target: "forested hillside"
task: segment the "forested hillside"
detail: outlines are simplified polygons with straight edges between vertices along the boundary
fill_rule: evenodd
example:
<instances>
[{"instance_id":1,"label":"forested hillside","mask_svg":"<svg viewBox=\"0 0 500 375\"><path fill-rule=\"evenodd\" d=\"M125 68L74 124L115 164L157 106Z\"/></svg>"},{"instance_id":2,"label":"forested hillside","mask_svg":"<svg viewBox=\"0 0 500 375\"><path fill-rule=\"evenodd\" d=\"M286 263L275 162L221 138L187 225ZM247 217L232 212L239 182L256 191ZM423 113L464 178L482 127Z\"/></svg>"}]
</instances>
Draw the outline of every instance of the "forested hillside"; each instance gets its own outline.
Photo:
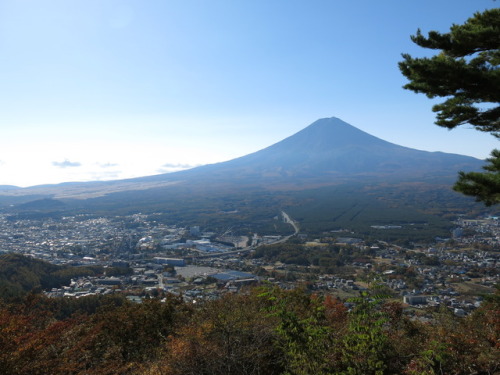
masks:
<instances>
[{"instance_id":1,"label":"forested hillside","mask_svg":"<svg viewBox=\"0 0 500 375\"><path fill-rule=\"evenodd\" d=\"M19 254L10 253L0 256L0 299L9 301L23 296L30 292L36 292L62 286L69 285L72 278L83 276L91 276L102 275L105 271L103 267L97 266L83 266L79 267L69 266L59 266L33 258L24 256ZM109 276L129 271L115 268L107 268L105 273Z\"/></svg>"}]
</instances>

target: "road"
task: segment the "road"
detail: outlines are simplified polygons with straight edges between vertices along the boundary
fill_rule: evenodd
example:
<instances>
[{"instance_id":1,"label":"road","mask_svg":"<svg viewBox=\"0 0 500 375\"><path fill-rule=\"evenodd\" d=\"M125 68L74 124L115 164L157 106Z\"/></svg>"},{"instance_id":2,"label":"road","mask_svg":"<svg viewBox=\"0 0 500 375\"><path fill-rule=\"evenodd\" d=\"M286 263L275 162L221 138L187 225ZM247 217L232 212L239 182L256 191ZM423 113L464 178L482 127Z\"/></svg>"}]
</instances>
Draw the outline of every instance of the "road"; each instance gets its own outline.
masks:
<instances>
[{"instance_id":1,"label":"road","mask_svg":"<svg viewBox=\"0 0 500 375\"><path fill-rule=\"evenodd\" d=\"M299 228L297 223L284 211L282 211L282 214L285 222L293 226L294 230L294 234L292 235L297 235L299 232ZM292 236L288 236L289 239Z\"/></svg>"}]
</instances>

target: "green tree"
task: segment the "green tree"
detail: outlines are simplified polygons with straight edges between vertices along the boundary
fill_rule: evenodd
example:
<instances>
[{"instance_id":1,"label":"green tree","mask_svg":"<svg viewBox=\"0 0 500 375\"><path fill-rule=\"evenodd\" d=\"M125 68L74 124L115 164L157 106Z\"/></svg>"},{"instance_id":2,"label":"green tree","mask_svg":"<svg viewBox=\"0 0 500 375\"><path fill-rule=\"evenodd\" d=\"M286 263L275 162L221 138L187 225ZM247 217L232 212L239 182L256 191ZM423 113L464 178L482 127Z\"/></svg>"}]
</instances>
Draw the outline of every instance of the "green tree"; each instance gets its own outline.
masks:
<instances>
[{"instance_id":1,"label":"green tree","mask_svg":"<svg viewBox=\"0 0 500 375\"><path fill-rule=\"evenodd\" d=\"M331 365L329 355L329 349L333 344L333 337L326 323L325 306L320 298L308 296L304 290L284 291L276 289L270 291L261 295L267 297L272 304L269 310L273 316L279 320L276 328L279 338L276 343L284 354L285 358L283 375L329 374Z\"/></svg>"},{"instance_id":2,"label":"green tree","mask_svg":"<svg viewBox=\"0 0 500 375\"><path fill-rule=\"evenodd\" d=\"M342 374L349 375L366 375L371 374L376 375L380 375L384 374L387 366L386 359L388 352L388 338L384 330L384 326L388 321L387 314L380 308L383 302L385 296L371 293L367 291L362 291L359 297L351 298L349 301L355 304L349 315L348 331L343 339L342 354L345 370ZM375 286L374 289L379 289L379 286Z\"/></svg>"},{"instance_id":3,"label":"green tree","mask_svg":"<svg viewBox=\"0 0 500 375\"><path fill-rule=\"evenodd\" d=\"M488 172L459 172L459 178L454 187L455 190L467 195L476 197L476 201L482 201L488 206L495 204L500 202L500 150L492 150L491 157L486 160L490 163L482 168Z\"/></svg>"},{"instance_id":4,"label":"green tree","mask_svg":"<svg viewBox=\"0 0 500 375\"><path fill-rule=\"evenodd\" d=\"M500 139L500 72L498 68L500 61L500 9L496 8L476 13L462 25L452 25L448 34L430 30L426 38L419 29L416 35L411 37L412 41L421 47L441 51L431 58L414 58L408 54L402 54L404 60L398 64L403 75L410 80L403 88L419 93L425 93L429 98L444 97L444 102L434 105L432 110L437 113L436 125L452 129L463 124L470 124L477 130L490 133ZM464 194L472 196L488 205L500 203L500 151L494 150L488 160L490 164L484 167L485 172L460 173L454 189Z\"/></svg>"}]
</instances>

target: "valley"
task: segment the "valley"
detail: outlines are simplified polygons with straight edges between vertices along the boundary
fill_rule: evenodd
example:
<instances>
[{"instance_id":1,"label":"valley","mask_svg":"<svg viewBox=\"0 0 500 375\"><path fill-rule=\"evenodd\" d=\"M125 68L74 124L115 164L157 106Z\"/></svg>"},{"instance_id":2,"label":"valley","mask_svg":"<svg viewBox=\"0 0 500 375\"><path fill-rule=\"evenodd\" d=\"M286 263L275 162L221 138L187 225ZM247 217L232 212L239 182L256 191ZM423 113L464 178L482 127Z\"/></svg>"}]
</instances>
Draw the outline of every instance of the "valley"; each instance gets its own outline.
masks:
<instances>
[{"instance_id":1,"label":"valley","mask_svg":"<svg viewBox=\"0 0 500 375\"><path fill-rule=\"evenodd\" d=\"M45 291L49 296L56 297L120 293L137 300L154 292L181 294L188 299L220 298L225 293L238 291L242 287L268 282L286 289L294 289L306 285L310 290L335 294L344 298L352 297L365 288L374 276L385 286L388 295L401 300L417 295L425 295L426 304L443 303L466 313L470 312L482 293L491 292L498 279L500 224L497 219L477 220L461 220L454 223L453 238L429 242L409 242L405 247L381 239L363 238L353 231L342 229L313 236L304 231L292 216L282 210L273 220L283 227L283 234L269 233L248 233L245 237L232 232L232 226L221 232L214 232L202 226L194 225L189 227L161 222L162 213L137 214L104 218L82 215L45 219L19 219L0 214L0 247L5 254L18 254L46 261L58 266L118 268L123 275L114 277L100 275L75 278L72 284ZM403 228L379 228L379 233Z\"/></svg>"}]
</instances>

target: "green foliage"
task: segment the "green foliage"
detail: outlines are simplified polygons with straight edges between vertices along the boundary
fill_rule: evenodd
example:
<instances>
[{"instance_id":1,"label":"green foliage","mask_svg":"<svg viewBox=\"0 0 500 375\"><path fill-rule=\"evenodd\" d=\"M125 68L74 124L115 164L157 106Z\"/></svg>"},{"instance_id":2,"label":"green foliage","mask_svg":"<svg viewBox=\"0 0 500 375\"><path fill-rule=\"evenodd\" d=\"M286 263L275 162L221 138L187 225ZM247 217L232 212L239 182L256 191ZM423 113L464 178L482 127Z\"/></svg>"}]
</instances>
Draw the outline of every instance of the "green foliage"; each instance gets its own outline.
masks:
<instances>
[{"instance_id":1,"label":"green foliage","mask_svg":"<svg viewBox=\"0 0 500 375\"><path fill-rule=\"evenodd\" d=\"M348 328L348 332L344 338L342 348L342 357L346 369L344 373L350 375L360 375L367 374L382 375L387 366L386 359L388 351L386 347L388 339L384 331L384 325L388 320L386 315L380 308L383 301L382 296L373 295L363 290L358 297L349 300L355 305L350 313L350 318Z\"/></svg>"},{"instance_id":2,"label":"green foliage","mask_svg":"<svg viewBox=\"0 0 500 375\"><path fill-rule=\"evenodd\" d=\"M350 246L342 246L331 244L318 244L318 246L313 246L289 242L284 243L259 246L252 255L255 258L263 258L268 263L273 263L278 261L288 265L307 266L312 265L316 267L319 272L328 273L332 270L337 270L344 265L357 259L369 260L372 254L370 249L362 249Z\"/></svg>"},{"instance_id":3,"label":"green foliage","mask_svg":"<svg viewBox=\"0 0 500 375\"><path fill-rule=\"evenodd\" d=\"M112 276L116 277L121 276L133 275L133 269L129 267L109 267L105 269L106 275L110 277Z\"/></svg>"},{"instance_id":4,"label":"green foliage","mask_svg":"<svg viewBox=\"0 0 500 375\"><path fill-rule=\"evenodd\" d=\"M309 257L310 254L307 254L305 249L302 244L295 244L286 242L288 243L283 243L271 245L267 245L259 246L256 250L253 256L256 258L263 258L267 261L279 261L288 264L292 264L296 265L307 266L311 264Z\"/></svg>"},{"instance_id":5,"label":"green foliage","mask_svg":"<svg viewBox=\"0 0 500 375\"><path fill-rule=\"evenodd\" d=\"M126 215L139 212L146 213L163 213L155 216L154 221L172 225L185 226L199 225L207 231L223 231L231 227L234 234L244 235L255 232L271 234L275 233L287 235L292 232L290 225L273 219L288 202L287 194L256 188L243 188L236 190L232 188L219 187L216 191L209 186L196 185L190 188L170 186L168 190L160 188L140 191L129 191L117 193L104 197L88 199L81 202L75 201L68 202L68 211L75 213L85 212L100 215ZM127 223L127 227L137 225L133 223Z\"/></svg>"},{"instance_id":6,"label":"green foliage","mask_svg":"<svg viewBox=\"0 0 500 375\"><path fill-rule=\"evenodd\" d=\"M404 61L400 62L399 66L402 72L410 81L404 88L420 93L426 94L429 98L440 97L449 97L444 102L433 107L433 111L438 112L436 124L452 129L463 124L471 124L478 130L499 135L500 127L500 108L498 104L500 100L500 73L497 68L500 63L500 9L496 8L475 14L462 25L453 25L448 33L442 34L435 31L429 32L428 37L424 37L420 30L412 37L412 41L422 47L441 51L431 58L413 58L407 54L403 54ZM493 103L493 106L483 106L484 103Z\"/></svg>"},{"instance_id":7,"label":"green foliage","mask_svg":"<svg viewBox=\"0 0 500 375\"><path fill-rule=\"evenodd\" d=\"M438 374L443 371L439 371L441 364L446 360L447 354L446 345L436 340L431 340L428 344L427 348L421 351L417 357L413 360L407 371L408 374L413 375L433 375Z\"/></svg>"},{"instance_id":8,"label":"green foliage","mask_svg":"<svg viewBox=\"0 0 500 375\"><path fill-rule=\"evenodd\" d=\"M286 208L291 217L300 222L301 230L309 234L321 234L335 230L344 229L354 232L354 237L362 237L366 239L380 239L393 242L402 242L409 239L413 241L427 241L433 239L437 236L445 237L449 235L451 224L448 215L452 217L457 214L482 209L482 207L459 195L449 190L449 184L440 189L421 183L384 185L368 184L362 187L350 185L344 185L332 186L298 192L294 192L291 206ZM400 225L400 229L374 229L372 225Z\"/></svg>"},{"instance_id":9,"label":"green foliage","mask_svg":"<svg viewBox=\"0 0 500 375\"><path fill-rule=\"evenodd\" d=\"M500 9L496 8L475 14L462 25L453 25L448 33L442 34L435 31L429 32L428 37L424 37L419 29L412 41L421 47L440 50L440 53L430 58L414 58L407 54L403 54L404 60L399 63L400 71L411 81L403 87L418 93L424 93L430 98L441 97L448 98L443 102L433 106L433 111L437 113L437 125L451 129L464 124L470 124L477 130L490 133L500 139L500 72L498 68L500 64ZM485 173L468 173L460 172L459 179L454 187L455 190L474 197L488 205L500 203L500 168L500 152L495 150L489 160L490 164L484 167Z\"/></svg>"},{"instance_id":10,"label":"green foliage","mask_svg":"<svg viewBox=\"0 0 500 375\"><path fill-rule=\"evenodd\" d=\"M491 154L492 157L486 160L490 163L482 168L487 172L480 173L478 172L471 172L467 173L463 172L459 172L459 178L454 186L454 190L458 191L466 195L472 196L476 198L476 201L482 201L485 205L489 206L500 203L500 150L493 150Z\"/></svg>"},{"instance_id":11,"label":"green foliage","mask_svg":"<svg viewBox=\"0 0 500 375\"><path fill-rule=\"evenodd\" d=\"M311 298L302 291L285 292L275 288L263 292L260 296L267 299L270 303L268 310L272 316L278 319L276 330L279 337L276 344L284 354L284 364L285 370L282 375L309 375L330 373L330 367L328 355L330 348L333 344L332 336L329 328L326 324L325 308L320 299L316 298Z\"/></svg>"}]
</instances>

